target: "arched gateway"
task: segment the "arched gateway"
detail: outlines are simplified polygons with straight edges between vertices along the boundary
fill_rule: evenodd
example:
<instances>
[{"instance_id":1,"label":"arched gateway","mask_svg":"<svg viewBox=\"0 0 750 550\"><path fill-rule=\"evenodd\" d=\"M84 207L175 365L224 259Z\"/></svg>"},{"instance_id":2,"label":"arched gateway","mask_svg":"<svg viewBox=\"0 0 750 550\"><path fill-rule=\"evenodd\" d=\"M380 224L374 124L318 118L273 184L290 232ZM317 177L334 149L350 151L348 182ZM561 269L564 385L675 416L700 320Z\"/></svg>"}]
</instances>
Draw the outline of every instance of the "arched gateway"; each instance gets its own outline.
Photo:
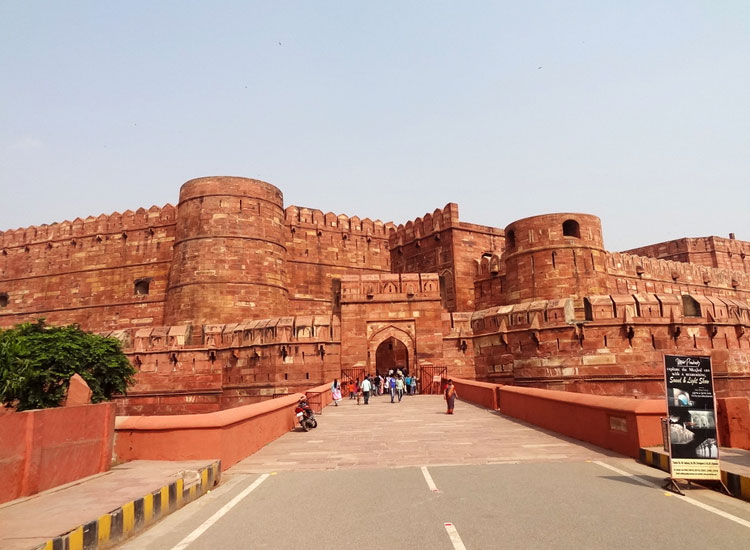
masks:
<instances>
[{"instance_id":1,"label":"arched gateway","mask_svg":"<svg viewBox=\"0 0 750 550\"><path fill-rule=\"evenodd\" d=\"M386 373L391 369L402 368L409 368L409 364L414 364L415 345L412 336L406 332L394 326L388 326L370 337L368 344L368 369L371 373L380 372L381 374Z\"/></svg>"}]
</instances>

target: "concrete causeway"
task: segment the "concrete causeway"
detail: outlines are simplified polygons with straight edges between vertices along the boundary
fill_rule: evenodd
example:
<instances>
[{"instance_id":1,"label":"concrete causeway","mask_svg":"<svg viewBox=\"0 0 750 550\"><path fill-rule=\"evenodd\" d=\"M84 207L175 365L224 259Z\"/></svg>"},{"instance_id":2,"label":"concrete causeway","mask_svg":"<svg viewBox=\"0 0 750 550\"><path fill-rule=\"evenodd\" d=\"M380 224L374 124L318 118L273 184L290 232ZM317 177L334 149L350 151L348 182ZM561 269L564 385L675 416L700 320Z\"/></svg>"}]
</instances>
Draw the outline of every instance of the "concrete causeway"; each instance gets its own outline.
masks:
<instances>
[{"instance_id":1,"label":"concrete causeway","mask_svg":"<svg viewBox=\"0 0 750 550\"><path fill-rule=\"evenodd\" d=\"M475 405L459 402L454 415L445 415L445 403L441 396L428 395L404 396L401 402L391 403L388 395L371 398L368 405L357 405L355 400L344 399L338 407L331 405L325 408L317 428L307 433L299 430L287 434L236 465L229 471L261 473L277 471L322 470L353 468L386 468L431 465L484 464L527 461L538 462L596 460L620 455L576 440L548 432Z\"/></svg>"},{"instance_id":2,"label":"concrete causeway","mask_svg":"<svg viewBox=\"0 0 750 550\"><path fill-rule=\"evenodd\" d=\"M212 550L216 548L291 549L423 549L466 550L506 548L571 550L615 548L671 547L676 540L688 540L698 548L741 548L750 540L750 504L695 485L681 498L659 488L665 474L626 457L548 432L476 406L459 401L454 415L446 415L441 396L405 396L401 403L391 404L389 396L373 397L367 407L345 399L339 407L328 406L319 417L319 427L309 432L293 430L223 473L223 485L123 545L120 550Z\"/></svg>"}]
</instances>

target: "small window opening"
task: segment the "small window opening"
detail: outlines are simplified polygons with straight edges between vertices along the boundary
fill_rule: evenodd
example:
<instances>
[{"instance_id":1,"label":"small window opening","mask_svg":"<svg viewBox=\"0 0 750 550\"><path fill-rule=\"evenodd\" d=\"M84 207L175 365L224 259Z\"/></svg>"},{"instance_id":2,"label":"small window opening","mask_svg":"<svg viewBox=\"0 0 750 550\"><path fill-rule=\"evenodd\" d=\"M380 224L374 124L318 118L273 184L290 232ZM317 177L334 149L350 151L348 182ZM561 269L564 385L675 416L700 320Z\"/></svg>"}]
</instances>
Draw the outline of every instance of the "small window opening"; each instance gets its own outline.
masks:
<instances>
[{"instance_id":1,"label":"small window opening","mask_svg":"<svg viewBox=\"0 0 750 550\"><path fill-rule=\"evenodd\" d=\"M562 224L563 232L563 236L570 237L580 238L580 227L578 222L574 220L567 220Z\"/></svg>"},{"instance_id":2,"label":"small window opening","mask_svg":"<svg viewBox=\"0 0 750 550\"><path fill-rule=\"evenodd\" d=\"M692 296L688 295L682 295L683 311L683 315L690 317L701 317L701 310L700 305Z\"/></svg>"},{"instance_id":3,"label":"small window opening","mask_svg":"<svg viewBox=\"0 0 750 550\"><path fill-rule=\"evenodd\" d=\"M9 298L7 293L0 293L0 307L4 308L8 306L9 302Z\"/></svg>"},{"instance_id":4,"label":"small window opening","mask_svg":"<svg viewBox=\"0 0 750 550\"><path fill-rule=\"evenodd\" d=\"M308 379L308 381L310 377L309 372L305 374L306 379Z\"/></svg>"},{"instance_id":5,"label":"small window opening","mask_svg":"<svg viewBox=\"0 0 750 550\"><path fill-rule=\"evenodd\" d=\"M588 298L584 298L584 317L586 321L593 321L593 310L592 305L589 299Z\"/></svg>"},{"instance_id":6,"label":"small window opening","mask_svg":"<svg viewBox=\"0 0 750 550\"><path fill-rule=\"evenodd\" d=\"M510 230L506 232L506 249L511 249L515 248L515 234L513 230Z\"/></svg>"},{"instance_id":7,"label":"small window opening","mask_svg":"<svg viewBox=\"0 0 750 550\"><path fill-rule=\"evenodd\" d=\"M137 279L134 283L134 293L137 295L149 295L149 290L151 279Z\"/></svg>"}]
</instances>

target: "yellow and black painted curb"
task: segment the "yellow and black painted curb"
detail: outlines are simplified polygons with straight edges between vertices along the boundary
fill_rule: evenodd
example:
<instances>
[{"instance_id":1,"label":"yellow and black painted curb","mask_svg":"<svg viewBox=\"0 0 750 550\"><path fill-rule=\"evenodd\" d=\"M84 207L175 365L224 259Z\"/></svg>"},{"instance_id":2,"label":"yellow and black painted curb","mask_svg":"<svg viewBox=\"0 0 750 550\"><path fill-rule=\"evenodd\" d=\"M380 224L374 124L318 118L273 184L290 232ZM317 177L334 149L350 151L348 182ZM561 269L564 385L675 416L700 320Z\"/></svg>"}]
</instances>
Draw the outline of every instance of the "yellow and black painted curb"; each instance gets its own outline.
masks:
<instances>
[{"instance_id":1,"label":"yellow and black painted curb","mask_svg":"<svg viewBox=\"0 0 750 550\"><path fill-rule=\"evenodd\" d=\"M216 461L198 471L198 480L186 485L185 480L181 478L143 497L127 503L122 506L63 535L54 538L35 548L35 550L97 550L109 547L132 536L158 520L175 511L184 505L201 496L218 484L221 476L221 461Z\"/></svg>"},{"instance_id":2,"label":"yellow and black painted curb","mask_svg":"<svg viewBox=\"0 0 750 550\"><path fill-rule=\"evenodd\" d=\"M750 501L750 476L739 474L722 469L721 474L722 480L733 496L746 501ZM640 451L640 461L647 465L658 468L668 473L670 472L669 461L669 455L665 452L659 452L641 448Z\"/></svg>"}]
</instances>

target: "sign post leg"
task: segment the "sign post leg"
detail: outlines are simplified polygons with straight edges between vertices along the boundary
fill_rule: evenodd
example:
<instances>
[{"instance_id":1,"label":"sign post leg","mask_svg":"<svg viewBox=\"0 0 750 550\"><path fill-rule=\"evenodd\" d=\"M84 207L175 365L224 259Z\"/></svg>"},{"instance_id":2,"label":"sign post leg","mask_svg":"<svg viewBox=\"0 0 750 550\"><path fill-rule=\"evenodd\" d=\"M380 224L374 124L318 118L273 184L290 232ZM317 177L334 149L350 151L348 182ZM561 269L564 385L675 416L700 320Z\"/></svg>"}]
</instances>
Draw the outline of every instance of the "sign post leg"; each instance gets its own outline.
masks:
<instances>
[{"instance_id":1,"label":"sign post leg","mask_svg":"<svg viewBox=\"0 0 750 550\"><path fill-rule=\"evenodd\" d=\"M674 478L670 477L665 479L664 483L662 485L662 489L668 490L680 495L685 496Z\"/></svg>"}]
</instances>

